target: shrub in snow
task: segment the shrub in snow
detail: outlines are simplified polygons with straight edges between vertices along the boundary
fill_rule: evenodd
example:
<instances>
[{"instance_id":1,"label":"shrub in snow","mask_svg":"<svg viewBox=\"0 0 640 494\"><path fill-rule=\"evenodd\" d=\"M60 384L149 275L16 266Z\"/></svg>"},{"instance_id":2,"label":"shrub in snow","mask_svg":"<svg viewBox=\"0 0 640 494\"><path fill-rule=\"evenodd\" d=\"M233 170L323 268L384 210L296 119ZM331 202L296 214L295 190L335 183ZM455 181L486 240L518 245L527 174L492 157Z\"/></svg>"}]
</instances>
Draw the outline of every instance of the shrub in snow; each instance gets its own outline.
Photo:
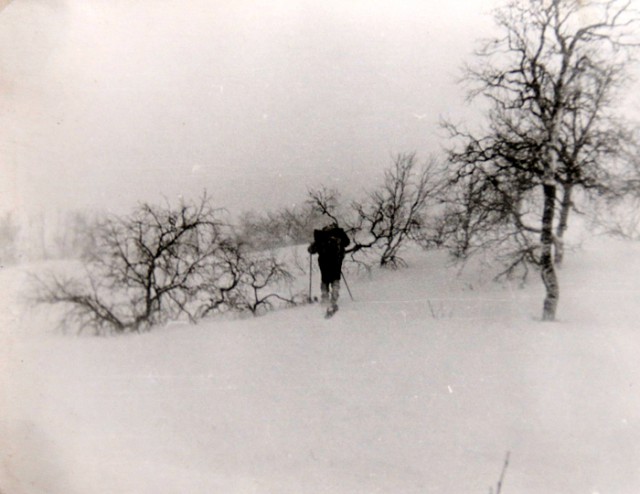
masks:
<instances>
[{"instance_id":1,"label":"shrub in snow","mask_svg":"<svg viewBox=\"0 0 640 494\"><path fill-rule=\"evenodd\" d=\"M83 328L92 328L98 333L112 331L118 333L146 330L155 325L182 318L194 321L209 314L229 309L248 310L255 314L272 306L272 300L277 298L295 303L267 290L272 286L287 279L288 274L284 266L273 256L250 255L245 247L233 237L204 196L198 203L190 204L183 201L177 207L142 204L129 216L108 218L97 226L96 249L86 261L85 277L81 279L51 275L39 280L36 302L67 305L66 322Z\"/></svg>"},{"instance_id":2,"label":"shrub in snow","mask_svg":"<svg viewBox=\"0 0 640 494\"><path fill-rule=\"evenodd\" d=\"M249 311L254 315L274 308L276 301L289 305L294 305L303 299L302 295L285 297L277 291L284 286L288 287L293 278L286 264L278 259L273 252L254 252L251 246L235 238L229 238L222 243L203 272L204 278L199 295L198 318L204 317L210 314L230 311Z\"/></svg>"}]
</instances>

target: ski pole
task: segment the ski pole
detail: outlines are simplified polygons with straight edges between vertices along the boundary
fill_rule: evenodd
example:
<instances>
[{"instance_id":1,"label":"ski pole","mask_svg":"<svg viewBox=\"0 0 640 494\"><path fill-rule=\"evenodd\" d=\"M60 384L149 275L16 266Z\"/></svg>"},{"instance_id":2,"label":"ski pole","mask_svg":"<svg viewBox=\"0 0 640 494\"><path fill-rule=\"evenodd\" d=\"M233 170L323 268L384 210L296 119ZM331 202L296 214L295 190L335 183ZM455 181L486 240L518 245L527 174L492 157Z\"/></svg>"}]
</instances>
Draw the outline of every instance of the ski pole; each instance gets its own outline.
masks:
<instances>
[{"instance_id":1,"label":"ski pole","mask_svg":"<svg viewBox=\"0 0 640 494\"><path fill-rule=\"evenodd\" d=\"M309 292L308 301L312 303L312 255L313 254L309 253Z\"/></svg>"},{"instance_id":2,"label":"ski pole","mask_svg":"<svg viewBox=\"0 0 640 494\"><path fill-rule=\"evenodd\" d=\"M354 301L354 299L350 289L347 282L346 277L345 277L343 272L341 272L341 275L346 287L352 301Z\"/></svg>"}]
</instances>

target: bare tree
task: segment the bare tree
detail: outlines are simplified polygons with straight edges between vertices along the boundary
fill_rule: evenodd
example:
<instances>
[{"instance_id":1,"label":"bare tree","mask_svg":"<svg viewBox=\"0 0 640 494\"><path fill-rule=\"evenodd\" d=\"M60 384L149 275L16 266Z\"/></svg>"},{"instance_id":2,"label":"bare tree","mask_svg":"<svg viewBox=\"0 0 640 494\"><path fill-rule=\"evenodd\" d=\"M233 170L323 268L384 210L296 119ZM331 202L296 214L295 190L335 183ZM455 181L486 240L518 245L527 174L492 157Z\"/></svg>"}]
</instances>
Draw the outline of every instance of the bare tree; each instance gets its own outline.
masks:
<instances>
[{"instance_id":1,"label":"bare tree","mask_svg":"<svg viewBox=\"0 0 640 494\"><path fill-rule=\"evenodd\" d=\"M220 220L218 210L212 209L205 194L197 203L181 202L178 207L142 204L130 216L106 218L96 228L96 249L86 261L84 278L66 278L52 275L38 282L36 301L53 304L64 304L67 308L65 321L81 328L92 328L99 334L112 331L118 333L146 330L153 326L183 317L194 322L204 317L229 311L248 311L255 315L280 305L296 305L303 295L282 295L291 292L291 277L286 265L270 252L256 250L234 233L233 229Z\"/></svg>"},{"instance_id":2,"label":"bare tree","mask_svg":"<svg viewBox=\"0 0 640 494\"><path fill-rule=\"evenodd\" d=\"M449 154L455 169L453 182L467 188L471 184L490 189L501 204L490 204L503 213L493 223L508 232L516 230L521 252L530 253L526 258L539 268L546 291L542 315L543 320L555 320L559 294L559 286L553 258L554 247L560 245L567 226L572 189L576 186L593 187L606 184L607 163L603 158L610 156L618 135L611 119L612 96L621 85L625 66L629 59L637 16L627 1L613 0L587 2L575 0L514 0L496 12L496 21L503 35L489 41L477 53L478 64L466 70L466 80L472 84L471 97L484 96L489 103L487 129L479 137L447 123L456 144ZM557 207L559 186L564 192L561 207ZM560 246L558 261L563 256Z\"/></svg>"},{"instance_id":3,"label":"bare tree","mask_svg":"<svg viewBox=\"0 0 640 494\"><path fill-rule=\"evenodd\" d=\"M111 217L103 221L97 229L97 249L86 263L86 279L80 280L53 276L41 282L37 298L38 302L66 304L69 308L68 316L81 327L91 327L100 332L111 330L117 332L139 331L184 315L193 321L196 308L191 303L194 294L200 289L203 282L201 275L203 269L219 248L221 223L205 195L198 203L190 204L183 202L176 209L168 205L163 207L142 204L128 217Z\"/></svg>"},{"instance_id":4,"label":"bare tree","mask_svg":"<svg viewBox=\"0 0 640 494\"><path fill-rule=\"evenodd\" d=\"M220 248L210 260L202 274L204 282L200 287L198 317L204 317L208 315L228 311L248 311L255 315L263 311L272 309L276 300L288 306L296 305L303 295L286 297L282 294L289 286L293 278L284 262L280 261L273 252L257 252L237 237L229 237L220 243Z\"/></svg>"},{"instance_id":5,"label":"bare tree","mask_svg":"<svg viewBox=\"0 0 640 494\"><path fill-rule=\"evenodd\" d=\"M401 247L409 240L415 238L425 225L425 211L430 202L435 200L440 187L436 172L436 164L433 160L421 166L417 164L416 157L414 153L396 155L393 166L385 171L383 184L368 194L364 202L353 202L352 207L355 213L355 220L351 228L354 232L355 244L346 252L356 252L361 249L375 246L380 249L380 265L394 267L405 263L399 255Z\"/></svg>"},{"instance_id":6,"label":"bare tree","mask_svg":"<svg viewBox=\"0 0 640 494\"><path fill-rule=\"evenodd\" d=\"M374 250L378 251L380 267L396 267L405 263L398 254L408 240L417 240L424 232L426 226L425 217L427 207L435 201L441 186L441 182L437 172L436 162L432 160L422 165L418 165L415 153L397 155L392 166L384 172L384 179L381 185L367 193L363 201L352 201L346 214L341 214L338 191L326 188L309 191L309 201L314 210L342 226L352 239L352 244L346 251L353 259L356 254L366 251Z\"/></svg>"},{"instance_id":7,"label":"bare tree","mask_svg":"<svg viewBox=\"0 0 640 494\"><path fill-rule=\"evenodd\" d=\"M528 265L538 265L539 245L535 238L540 232L529 224L531 217L535 217L533 210L535 205L528 198L529 189L511 177L503 176L498 179L494 176L485 174L482 168L473 168L467 175L454 177L444 199L445 207L443 214L439 217L440 223L439 230L443 245L451 252L456 259L465 260L476 253L489 251L505 266L495 277L522 275L523 282L529 272Z\"/></svg>"},{"instance_id":8,"label":"bare tree","mask_svg":"<svg viewBox=\"0 0 640 494\"><path fill-rule=\"evenodd\" d=\"M310 208L315 214L321 218L324 218L340 224L339 218L341 216L341 198L340 194L336 189L324 187L316 189L309 189L307 203Z\"/></svg>"},{"instance_id":9,"label":"bare tree","mask_svg":"<svg viewBox=\"0 0 640 494\"><path fill-rule=\"evenodd\" d=\"M253 315L257 315L261 310L269 310L273 308L273 300L278 300L289 306L297 305L295 299L285 297L278 292L278 285L292 281L293 278L284 264L279 261L274 254L255 257L244 257L242 267L243 274L241 288L237 302L237 307L241 310L249 310Z\"/></svg>"}]
</instances>

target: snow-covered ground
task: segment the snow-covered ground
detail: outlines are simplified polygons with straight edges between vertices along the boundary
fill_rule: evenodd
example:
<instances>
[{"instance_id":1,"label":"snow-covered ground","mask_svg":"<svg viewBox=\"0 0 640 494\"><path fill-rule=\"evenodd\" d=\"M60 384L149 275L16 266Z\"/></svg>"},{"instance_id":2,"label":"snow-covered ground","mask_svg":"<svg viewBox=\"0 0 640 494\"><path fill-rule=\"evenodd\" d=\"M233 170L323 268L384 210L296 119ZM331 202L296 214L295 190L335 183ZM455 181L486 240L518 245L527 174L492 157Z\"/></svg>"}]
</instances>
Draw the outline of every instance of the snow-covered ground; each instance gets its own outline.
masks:
<instances>
[{"instance_id":1,"label":"snow-covered ground","mask_svg":"<svg viewBox=\"0 0 640 494\"><path fill-rule=\"evenodd\" d=\"M561 297L558 323L540 323L542 288L536 274L522 290L515 284L482 283L479 271L470 268L458 276L442 253L410 252L408 269L348 275L355 303L344 288L340 313L327 322L317 305L273 312L263 317L229 321L211 321L195 326L173 324L146 334L102 338L56 333L52 309L25 307L17 295L25 285L24 268L2 269L0 364L0 490L1 494L242 493L304 494L339 493L486 493L499 479L507 451L511 454L501 493L636 494L640 491L640 244L597 240L570 254L560 274Z\"/></svg>"}]
</instances>

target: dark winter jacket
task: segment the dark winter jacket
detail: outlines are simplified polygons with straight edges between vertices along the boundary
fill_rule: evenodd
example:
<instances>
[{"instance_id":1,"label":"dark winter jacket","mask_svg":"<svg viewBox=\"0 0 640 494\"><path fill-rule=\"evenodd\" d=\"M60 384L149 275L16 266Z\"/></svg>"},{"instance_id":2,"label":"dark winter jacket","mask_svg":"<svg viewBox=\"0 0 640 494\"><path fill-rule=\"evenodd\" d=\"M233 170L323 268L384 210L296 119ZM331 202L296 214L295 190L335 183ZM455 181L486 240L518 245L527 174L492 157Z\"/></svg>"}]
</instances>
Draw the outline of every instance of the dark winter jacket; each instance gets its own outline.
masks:
<instances>
[{"instance_id":1,"label":"dark winter jacket","mask_svg":"<svg viewBox=\"0 0 640 494\"><path fill-rule=\"evenodd\" d=\"M330 283L340 279L342 262L345 254L346 247L350 244L350 240L344 230L336 226L326 227L321 230L314 230L314 242L309 246L308 251L313 254L316 253L319 255L318 261L321 273L322 283Z\"/></svg>"}]
</instances>

